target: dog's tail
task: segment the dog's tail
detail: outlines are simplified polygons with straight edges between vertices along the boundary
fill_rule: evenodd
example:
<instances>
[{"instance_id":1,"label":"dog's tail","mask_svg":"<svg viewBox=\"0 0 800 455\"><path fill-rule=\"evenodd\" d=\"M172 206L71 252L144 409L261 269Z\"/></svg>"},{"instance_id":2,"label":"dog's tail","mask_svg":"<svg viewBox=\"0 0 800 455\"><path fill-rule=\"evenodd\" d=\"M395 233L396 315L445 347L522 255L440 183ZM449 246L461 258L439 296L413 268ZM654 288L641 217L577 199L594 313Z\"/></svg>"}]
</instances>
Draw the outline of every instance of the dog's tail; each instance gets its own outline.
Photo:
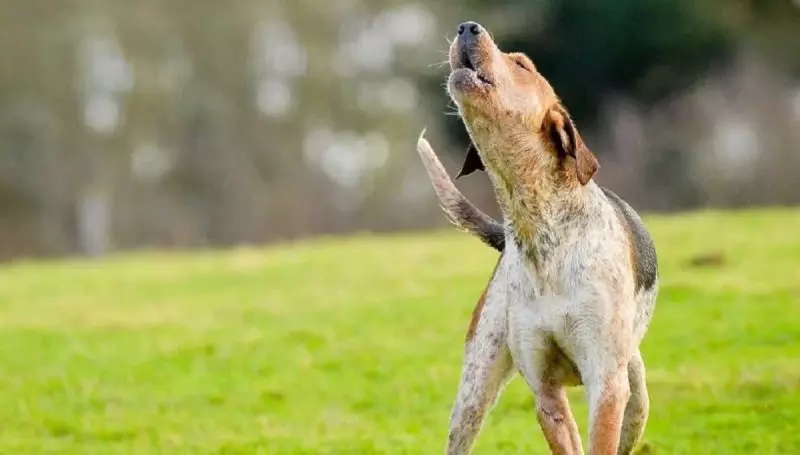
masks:
<instances>
[{"instance_id":1,"label":"dog's tail","mask_svg":"<svg viewBox=\"0 0 800 455\"><path fill-rule=\"evenodd\" d=\"M486 244L498 251L502 252L505 245L505 232L503 226L495 220L484 213L468 200L457 188L427 140L424 138L425 130L423 130L418 139L417 149L434 188L441 207L451 222L463 230L475 235Z\"/></svg>"}]
</instances>

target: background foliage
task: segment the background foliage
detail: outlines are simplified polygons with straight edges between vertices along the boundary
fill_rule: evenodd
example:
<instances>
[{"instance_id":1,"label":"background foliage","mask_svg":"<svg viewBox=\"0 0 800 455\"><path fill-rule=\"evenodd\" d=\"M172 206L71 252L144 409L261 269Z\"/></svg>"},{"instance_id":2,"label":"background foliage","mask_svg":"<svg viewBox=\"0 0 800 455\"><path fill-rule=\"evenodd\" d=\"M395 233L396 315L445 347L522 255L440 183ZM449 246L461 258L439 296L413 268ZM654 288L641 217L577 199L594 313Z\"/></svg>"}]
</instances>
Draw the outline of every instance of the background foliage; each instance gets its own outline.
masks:
<instances>
[{"instance_id":1,"label":"background foliage","mask_svg":"<svg viewBox=\"0 0 800 455\"><path fill-rule=\"evenodd\" d=\"M556 87L603 166L598 178L641 209L665 211L710 206L776 205L798 202L800 91L800 8L790 0L756 1L625 0L416 2L404 0L345 0L336 2L245 0L230 3L178 0L128 2L121 0L98 1L0 0L0 182L0 256L98 254L123 248L204 246L268 242L321 234L414 229L444 224L413 150L414 137L427 125L436 148L451 155L447 164L454 167L463 152L464 130L457 118L442 114L451 109L440 85L448 70L438 64L459 21L476 18L489 28L504 48L526 51ZM477 176L461 182L467 193L491 211L493 199L485 179Z\"/></svg>"}]
</instances>

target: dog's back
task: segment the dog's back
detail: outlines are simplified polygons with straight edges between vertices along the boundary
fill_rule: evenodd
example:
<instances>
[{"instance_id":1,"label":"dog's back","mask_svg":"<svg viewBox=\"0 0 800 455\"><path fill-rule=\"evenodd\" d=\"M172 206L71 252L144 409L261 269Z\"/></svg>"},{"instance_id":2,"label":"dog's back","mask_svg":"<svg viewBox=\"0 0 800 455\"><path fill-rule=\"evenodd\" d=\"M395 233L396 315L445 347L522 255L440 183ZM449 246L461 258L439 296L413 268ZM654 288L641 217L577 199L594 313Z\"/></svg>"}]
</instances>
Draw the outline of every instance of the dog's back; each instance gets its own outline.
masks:
<instances>
[{"instance_id":1,"label":"dog's back","mask_svg":"<svg viewBox=\"0 0 800 455\"><path fill-rule=\"evenodd\" d=\"M609 189L600 187L614 207L622 223L627 227L631 244L637 292L650 290L656 283L658 271L656 250L651 237L639 216L630 205Z\"/></svg>"}]
</instances>

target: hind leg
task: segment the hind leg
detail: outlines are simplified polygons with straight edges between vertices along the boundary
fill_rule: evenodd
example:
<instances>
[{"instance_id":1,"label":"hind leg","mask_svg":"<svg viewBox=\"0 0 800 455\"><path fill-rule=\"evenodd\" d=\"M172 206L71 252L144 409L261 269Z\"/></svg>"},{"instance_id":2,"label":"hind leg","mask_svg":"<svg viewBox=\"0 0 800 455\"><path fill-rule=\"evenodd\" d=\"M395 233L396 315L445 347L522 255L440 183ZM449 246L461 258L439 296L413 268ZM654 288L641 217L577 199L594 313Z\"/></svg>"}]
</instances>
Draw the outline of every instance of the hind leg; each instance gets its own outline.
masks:
<instances>
[{"instance_id":1,"label":"hind leg","mask_svg":"<svg viewBox=\"0 0 800 455\"><path fill-rule=\"evenodd\" d=\"M548 340L522 329L515 332L514 337L523 354L517 356L517 366L529 387L533 393L535 398L537 420L553 455L584 455L578 427L570 408L564 384L564 375L558 362L557 348Z\"/></svg>"},{"instance_id":2,"label":"hind leg","mask_svg":"<svg viewBox=\"0 0 800 455\"><path fill-rule=\"evenodd\" d=\"M568 300L558 297L541 297L536 300L536 307L524 306L514 306L509 317L510 325L509 340L515 364L534 396L535 400L537 420L552 454L557 455L584 455L578 427L570 408L564 385L578 383L580 378L571 376L564 370L567 359L552 338L552 329L542 321L549 318L541 316L550 312L556 315L570 305Z\"/></svg>"},{"instance_id":3,"label":"hind leg","mask_svg":"<svg viewBox=\"0 0 800 455\"><path fill-rule=\"evenodd\" d=\"M577 424L571 412L565 390L562 385L547 385L535 386L536 412L538 421L553 455L580 455L584 454Z\"/></svg>"},{"instance_id":4,"label":"hind leg","mask_svg":"<svg viewBox=\"0 0 800 455\"><path fill-rule=\"evenodd\" d=\"M630 389L630 397L625 408L618 455L628 455L632 453L643 433L647 421L649 410L649 398L646 386L645 373L645 367L640 353L637 349L637 351L628 363L628 377Z\"/></svg>"}]
</instances>

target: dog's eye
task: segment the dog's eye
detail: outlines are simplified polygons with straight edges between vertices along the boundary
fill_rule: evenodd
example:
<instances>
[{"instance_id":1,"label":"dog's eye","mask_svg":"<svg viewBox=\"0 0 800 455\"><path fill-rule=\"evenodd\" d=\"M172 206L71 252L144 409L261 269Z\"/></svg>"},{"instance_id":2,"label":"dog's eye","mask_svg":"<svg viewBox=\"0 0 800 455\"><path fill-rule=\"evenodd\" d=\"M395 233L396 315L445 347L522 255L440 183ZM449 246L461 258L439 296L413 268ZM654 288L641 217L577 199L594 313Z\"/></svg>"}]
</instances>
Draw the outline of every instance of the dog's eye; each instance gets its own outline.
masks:
<instances>
[{"instance_id":1,"label":"dog's eye","mask_svg":"<svg viewBox=\"0 0 800 455\"><path fill-rule=\"evenodd\" d=\"M516 65L526 71L530 71L526 65L520 60L515 60Z\"/></svg>"}]
</instances>

